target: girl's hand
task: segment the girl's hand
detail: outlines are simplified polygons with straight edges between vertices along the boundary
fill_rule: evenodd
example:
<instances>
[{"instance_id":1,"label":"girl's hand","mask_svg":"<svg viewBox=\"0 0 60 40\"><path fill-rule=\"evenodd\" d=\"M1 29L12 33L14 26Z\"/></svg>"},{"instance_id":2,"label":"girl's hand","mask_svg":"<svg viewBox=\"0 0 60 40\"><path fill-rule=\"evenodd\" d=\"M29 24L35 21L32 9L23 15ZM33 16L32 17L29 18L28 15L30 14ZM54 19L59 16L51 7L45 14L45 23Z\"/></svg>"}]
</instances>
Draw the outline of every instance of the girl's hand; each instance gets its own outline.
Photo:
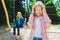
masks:
<instances>
[{"instance_id":1,"label":"girl's hand","mask_svg":"<svg viewBox=\"0 0 60 40\"><path fill-rule=\"evenodd\" d=\"M45 6L43 3L41 6L43 8L43 12L45 15L46 11Z\"/></svg>"},{"instance_id":2,"label":"girl's hand","mask_svg":"<svg viewBox=\"0 0 60 40\"><path fill-rule=\"evenodd\" d=\"M50 29L51 25L51 23L48 23L46 26L46 30Z\"/></svg>"},{"instance_id":3,"label":"girl's hand","mask_svg":"<svg viewBox=\"0 0 60 40\"><path fill-rule=\"evenodd\" d=\"M43 9L45 9L45 5L43 4L41 5Z\"/></svg>"},{"instance_id":4,"label":"girl's hand","mask_svg":"<svg viewBox=\"0 0 60 40\"><path fill-rule=\"evenodd\" d=\"M33 22L33 17L34 19L33 14L31 14L28 21L28 26L31 27L33 26L31 25L35 24Z\"/></svg>"}]
</instances>

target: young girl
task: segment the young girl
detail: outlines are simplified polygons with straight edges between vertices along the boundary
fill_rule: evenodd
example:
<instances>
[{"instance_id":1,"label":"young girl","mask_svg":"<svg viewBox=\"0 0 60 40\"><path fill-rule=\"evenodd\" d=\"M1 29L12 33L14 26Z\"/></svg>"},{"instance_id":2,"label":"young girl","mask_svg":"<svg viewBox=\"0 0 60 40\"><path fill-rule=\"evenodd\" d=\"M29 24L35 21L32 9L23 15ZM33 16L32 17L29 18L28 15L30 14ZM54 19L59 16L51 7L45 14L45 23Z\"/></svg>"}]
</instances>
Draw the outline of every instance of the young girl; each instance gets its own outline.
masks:
<instances>
[{"instance_id":1,"label":"young girl","mask_svg":"<svg viewBox=\"0 0 60 40\"><path fill-rule=\"evenodd\" d=\"M16 20L13 30L13 32L14 30L13 35L16 36L16 27L17 29L17 38L19 38L20 34L20 28L23 28L24 21L24 17L23 19L21 12L17 12Z\"/></svg>"},{"instance_id":2,"label":"young girl","mask_svg":"<svg viewBox=\"0 0 60 40\"><path fill-rule=\"evenodd\" d=\"M36 3L35 4L32 8L32 10L34 13L30 15L28 23L28 26L31 27L31 32L30 39L28 40L48 40L47 33L46 34L46 29L51 23L51 21L48 16L45 9L45 5L40 1L39 1Z\"/></svg>"}]
</instances>

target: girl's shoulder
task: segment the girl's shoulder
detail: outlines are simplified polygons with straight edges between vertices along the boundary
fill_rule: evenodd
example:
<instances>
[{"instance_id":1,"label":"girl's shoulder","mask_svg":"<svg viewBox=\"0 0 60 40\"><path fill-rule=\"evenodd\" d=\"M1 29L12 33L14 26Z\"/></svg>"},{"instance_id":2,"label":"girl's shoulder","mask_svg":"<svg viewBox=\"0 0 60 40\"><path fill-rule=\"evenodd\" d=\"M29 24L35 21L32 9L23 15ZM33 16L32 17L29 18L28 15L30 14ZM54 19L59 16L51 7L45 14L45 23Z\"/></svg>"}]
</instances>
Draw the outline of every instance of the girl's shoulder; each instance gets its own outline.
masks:
<instances>
[{"instance_id":1,"label":"girl's shoulder","mask_svg":"<svg viewBox=\"0 0 60 40\"><path fill-rule=\"evenodd\" d=\"M19 19L25 19L23 17Z\"/></svg>"},{"instance_id":2,"label":"girl's shoulder","mask_svg":"<svg viewBox=\"0 0 60 40\"><path fill-rule=\"evenodd\" d=\"M24 20L24 18L20 18L20 20Z\"/></svg>"}]
</instances>

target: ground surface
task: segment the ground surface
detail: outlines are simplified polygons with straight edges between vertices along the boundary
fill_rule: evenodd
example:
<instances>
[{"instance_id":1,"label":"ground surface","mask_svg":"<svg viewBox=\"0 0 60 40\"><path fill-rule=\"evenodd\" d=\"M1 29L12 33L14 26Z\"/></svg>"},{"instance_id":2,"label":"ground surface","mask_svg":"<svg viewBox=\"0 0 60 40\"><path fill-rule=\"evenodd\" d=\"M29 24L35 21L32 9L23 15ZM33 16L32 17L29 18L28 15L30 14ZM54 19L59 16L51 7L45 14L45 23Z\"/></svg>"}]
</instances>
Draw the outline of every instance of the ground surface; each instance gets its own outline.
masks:
<instances>
[{"instance_id":1,"label":"ground surface","mask_svg":"<svg viewBox=\"0 0 60 40\"><path fill-rule=\"evenodd\" d=\"M60 40L60 26L59 28L60 25L51 25L51 26L47 31L48 36L49 40ZM0 28L0 40L14 40L12 39L13 35L13 30L9 31L8 32L5 28L1 29L3 28ZM20 36L19 40L28 40L29 38L30 33L31 29L29 28L22 28L24 29L20 29L20 33L21 37Z\"/></svg>"}]
</instances>

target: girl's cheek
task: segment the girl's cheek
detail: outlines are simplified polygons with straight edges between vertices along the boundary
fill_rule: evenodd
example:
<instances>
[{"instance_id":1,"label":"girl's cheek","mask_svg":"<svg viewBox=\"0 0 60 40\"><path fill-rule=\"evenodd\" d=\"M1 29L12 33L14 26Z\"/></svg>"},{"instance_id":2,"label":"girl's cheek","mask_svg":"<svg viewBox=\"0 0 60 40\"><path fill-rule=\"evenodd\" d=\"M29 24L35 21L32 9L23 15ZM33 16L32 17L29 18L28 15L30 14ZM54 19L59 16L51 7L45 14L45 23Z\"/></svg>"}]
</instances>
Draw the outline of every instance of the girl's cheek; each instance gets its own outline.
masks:
<instances>
[{"instance_id":1,"label":"girl's cheek","mask_svg":"<svg viewBox=\"0 0 60 40\"><path fill-rule=\"evenodd\" d=\"M37 10L36 8L35 13L38 14L39 12L38 8Z\"/></svg>"},{"instance_id":2,"label":"girl's cheek","mask_svg":"<svg viewBox=\"0 0 60 40\"><path fill-rule=\"evenodd\" d=\"M39 14L41 12L37 10L36 9L36 14Z\"/></svg>"},{"instance_id":3,"label":"girl's cheek","mask_svg":"<svg viewBox=\"0 0 60 40\"><path fill-rule=\"evenodd\" d=\"M40 15L43 15L41 12Z\"/></svg>"}]
</instances>

